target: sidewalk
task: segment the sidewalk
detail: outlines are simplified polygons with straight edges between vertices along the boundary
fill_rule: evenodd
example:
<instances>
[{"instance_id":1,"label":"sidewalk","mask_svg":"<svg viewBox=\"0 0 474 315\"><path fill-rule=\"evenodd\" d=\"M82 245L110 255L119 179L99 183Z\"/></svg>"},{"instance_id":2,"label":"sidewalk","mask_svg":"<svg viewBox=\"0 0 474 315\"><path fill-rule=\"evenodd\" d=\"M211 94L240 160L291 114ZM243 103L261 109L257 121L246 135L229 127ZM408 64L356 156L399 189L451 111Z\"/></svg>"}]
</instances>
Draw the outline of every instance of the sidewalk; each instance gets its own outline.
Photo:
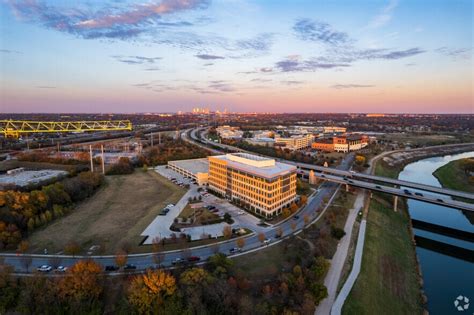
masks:
<instances>
[{"instance_id":1,"label":"sidewalk","mask_svg":"<svg viewBox=\"0 0 474 315\"><path fill-rule=\"evenodd\" d=\"M349 213L344 228L346 235L342 238L332 259L330 267L325 279L324 284L327 288L328 292L328 297L324 299L316 309L315 312L316 315L326 315L330 314L331 308L336 298L336 294L342 271L348 252L354 223L360 210L364 204L364 198L365 194L362 192L357 195L353 208L349 210Z\"/></svg>"},{"instance_id":2,"label":"sidewalk","mask_svg":"<svg viewBox=\"0 0 474 315\"><path fill-rule=\"evenodd\" d=\"M330 315L340 315L344 304L346 299L350 292L360 272L361 267L364 244L365 240L366 220L364 218L361 222L360 228L358 236L357 245L354 260L353 267L349 276L347 280L336 299L332 307Z\"/></svg>"}]
</instances>

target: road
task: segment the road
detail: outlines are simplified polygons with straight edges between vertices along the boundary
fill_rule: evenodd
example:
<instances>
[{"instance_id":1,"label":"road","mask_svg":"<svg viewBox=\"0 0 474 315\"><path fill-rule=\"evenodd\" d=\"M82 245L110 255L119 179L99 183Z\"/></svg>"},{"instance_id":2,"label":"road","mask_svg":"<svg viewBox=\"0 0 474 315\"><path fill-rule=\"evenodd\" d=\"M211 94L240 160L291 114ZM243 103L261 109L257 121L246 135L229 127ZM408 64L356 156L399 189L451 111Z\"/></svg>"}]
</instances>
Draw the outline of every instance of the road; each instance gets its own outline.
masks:
<instances>
[{"instance_id":1,"label":"road","mask_svg":"<svg viewBox=\"0 0 474 315\"><path fill-rule=\"evenodd\" d=\"M305 226L304 217L308 216L312 221L319 219L322 213L315 211L321 208L326 198L331 198L334 194L339 185L335 183L326 182L321 185L319 190L308 199L307 205L303 207L298 214L298 219L291 218L273 226L269 226L264 233L267 238L271 239L272 244L280 240L275 238L277 228L281 227L283 232L282 239L301 230ZM69 266L81 259L92 259L105 266L114 264L114 255L100 256L76 256L74 257L66 255L29 255L21 256L14 254L0 254L0 257L5 257L5 262L13 266L16 272L23 273L43 264L50 264L53 257L61 260L61 264L65 266ZM161 264L166 267L170 267L172 261L185 255L199 256L203 260L215 254L216 246L210 245L205 246L196 247L184 252L181 250L170 251L162 253L165 256ZM128 256L128 263L136 265L138 269L145 269L156 265L153 258L153 253L148 253L144 254L133 254ZM259 249L264 247L258 239L258 236L254 234L245 238L244 253L253 250ZM219 243L218 251L228 254L230 249L236 247L236 240L230 240ZM342 170L348 170L353 162L353 155L348 155L341 163L338 168ZM28 270L24 264L30 260ZM296 222L296 227L293 231L291 225ZM182 135L184 139L187 134L185 131Z\"/></svg>"},{"instance_id":2,"label":"road","mask_svg":"<svg viewBox=\"0 0 474 315\"><path fill-rule=\"evenodd\" d=\"M301 169L310 170L314 170L320 172L329 173L340 176L352 177L360 180L371 181L403 187L412 188L429 192L450 196L474 200L474 194L466 192L453 190L449 189L412 182L378 176L371 174L359 173L335 168L331 168L309 164L279 159L276 159L284 163L291 164L296 166ZM209 145L216 146L226 150L244 152L255 154L232 146L219 143L215 143L208 140L204 137L203 141ZM377 159L382 158L386 155L401 152L410 152L415 151L426 150L429 148L418 148L416 149L391 151L389 152L385 152L377 157ZM447 145L430 147L429 149L437 148L466 146L467 147L472 146L474 150L474 143L463 143L465 144ZM197 129L193 129L191 132L191 138L195 141L199 141L196 135ZM220 151L213 149L215 153Z\"/></svg>"}]
</instances>

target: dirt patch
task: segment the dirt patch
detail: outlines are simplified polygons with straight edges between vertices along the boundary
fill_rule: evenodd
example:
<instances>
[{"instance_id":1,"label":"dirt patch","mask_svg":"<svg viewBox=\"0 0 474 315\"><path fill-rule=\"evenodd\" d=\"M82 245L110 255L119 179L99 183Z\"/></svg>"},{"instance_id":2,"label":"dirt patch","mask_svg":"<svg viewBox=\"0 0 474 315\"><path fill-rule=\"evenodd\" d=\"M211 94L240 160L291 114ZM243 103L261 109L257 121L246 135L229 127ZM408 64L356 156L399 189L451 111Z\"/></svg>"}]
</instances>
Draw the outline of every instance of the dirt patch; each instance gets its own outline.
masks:
<instances>
[{"instance_id":1,"label":"dirt patch","mask_svg":"<svg viewBox=\"0 0 474 315\"><path fill-rule=\"evenodd\" d=\"M110 176L106 178L106 185L91 198L80 204L67 216L32 234L28 239L34 252L40 252L46 247L50 253L60 252L69 241L74 241L80 244L86 252L91 245L102 245L106 253L114 253L125 241L132 246L132 251L138 250L138 245L142 239L140 234L166 204L177 202L184 193L184 190L174 185L152 171L146 172L138 171L131 175L117 176Z\"/></svg>"}]
</instances>

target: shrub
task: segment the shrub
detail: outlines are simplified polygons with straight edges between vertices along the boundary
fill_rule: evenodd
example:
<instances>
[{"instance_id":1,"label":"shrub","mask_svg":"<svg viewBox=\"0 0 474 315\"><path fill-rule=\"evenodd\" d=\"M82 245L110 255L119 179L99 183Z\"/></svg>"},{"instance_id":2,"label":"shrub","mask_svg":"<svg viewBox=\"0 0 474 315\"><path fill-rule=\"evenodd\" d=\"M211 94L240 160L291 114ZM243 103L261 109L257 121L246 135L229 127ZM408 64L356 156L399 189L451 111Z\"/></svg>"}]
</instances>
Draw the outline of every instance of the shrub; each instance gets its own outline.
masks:
<instances>
[{"instance_id":1,"label":"shrub","mask_svg":"<svg viewBox=\"0 0 474 315\"><path fill-rule=\"evenodd\" d=\"M335 238L339 240L346 234L344 230L340 228L333 226L331 226L331 235Z\"/></svg>"}]
</instances>

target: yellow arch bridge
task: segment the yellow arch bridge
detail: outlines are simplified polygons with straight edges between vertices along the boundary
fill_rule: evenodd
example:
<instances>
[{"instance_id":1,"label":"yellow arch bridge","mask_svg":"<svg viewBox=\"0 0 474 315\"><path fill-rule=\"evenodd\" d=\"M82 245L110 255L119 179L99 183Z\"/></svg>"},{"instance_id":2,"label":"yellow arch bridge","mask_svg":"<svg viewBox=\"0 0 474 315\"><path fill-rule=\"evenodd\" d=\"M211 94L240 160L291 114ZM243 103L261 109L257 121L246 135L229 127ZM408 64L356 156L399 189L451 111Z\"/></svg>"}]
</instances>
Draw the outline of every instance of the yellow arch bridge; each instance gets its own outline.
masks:
<instances>
[{"instance_id":1,"label":"yellow arch bridge","mask_svg":"<svg viewBox=\"0 0 474 315\"><path fill-rule=\"evenodd\" d=\"M95 121L66 121L62 122L52 121L33 121L11 120L0 120L0 133L7 137L18 137L23 134L38 133L78 132L97 131L123 131L132 130L132 123L128 120Z\"/></svg>"}]
</instances>

